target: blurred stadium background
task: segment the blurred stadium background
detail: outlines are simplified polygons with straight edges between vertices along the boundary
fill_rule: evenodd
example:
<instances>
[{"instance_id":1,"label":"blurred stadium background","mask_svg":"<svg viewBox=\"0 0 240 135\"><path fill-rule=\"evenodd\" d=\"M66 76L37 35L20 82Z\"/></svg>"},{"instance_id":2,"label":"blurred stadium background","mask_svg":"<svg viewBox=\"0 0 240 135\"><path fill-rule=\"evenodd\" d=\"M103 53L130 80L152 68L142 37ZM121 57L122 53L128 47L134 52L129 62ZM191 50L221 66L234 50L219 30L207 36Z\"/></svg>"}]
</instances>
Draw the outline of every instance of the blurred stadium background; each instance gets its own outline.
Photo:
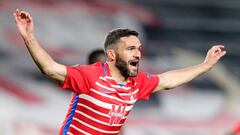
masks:
<instances>
[{"instance_id":1,"label":"blurred stadium background","mask_svg":"<svg viewBox=\"0 0 240 135\"><path fill-rule=\"evenodd\" d=\"M56 135L67 110L71 96L70 92L61 89L52 81L41 74L31 59L18 32L13 20L12 15L16 8L29 11L35 20L35 32L41 44L58 62L69 65L76 64L85 64L89 53L94 49L102 48L105 34L113 28L121 27L135 29L141 33L141 39L145 47L142 69L152 73L157 73L188 66L202 62L208 49L215 44L225 44L227 54L213 70L188 84L170 91L163 91L153 95L150 101L139 101L129 116L123 132L127 135L223 135L231 129L240 119L240 61L240 1L232 0L138 0L33 0L0 0L0 118L0 135Z\"/></svg>"}]
</instances>

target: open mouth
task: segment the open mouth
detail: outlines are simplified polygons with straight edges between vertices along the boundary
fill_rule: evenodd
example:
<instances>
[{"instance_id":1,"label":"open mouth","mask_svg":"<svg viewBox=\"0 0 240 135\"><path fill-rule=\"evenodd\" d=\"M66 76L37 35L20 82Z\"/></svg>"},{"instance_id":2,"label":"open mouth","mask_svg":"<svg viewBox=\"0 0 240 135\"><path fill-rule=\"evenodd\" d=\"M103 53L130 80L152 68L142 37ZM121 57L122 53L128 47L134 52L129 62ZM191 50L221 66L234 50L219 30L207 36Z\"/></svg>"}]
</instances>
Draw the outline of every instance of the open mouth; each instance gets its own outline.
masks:
<instances>
[{"instance_id":1,"label":"open mouth","mask_svg":"<svg viewBox=\"0 0 240 135\"><path fill-rule=\"evenodd\" d=\"M136 66L138 65L138 62L130 62L130 65L135 67Z\"/></svg>"},{"instance_id":2,"label":"open mouth","mask_svg":"<svg viewBox=\"0 0 240 135\"><path fill-rule=\"evenodd\" d=\"M132 60L130 61L129 62L129 67L128 68L130 72L130 76L132 76L132 77L137 75L139 67L139 60Z\"/></svg>"},{"instance_id":3,"label":"open mouth","mask_svg":"<svg viewBox=\"0 0 240 135\"><path fill-rule=\"evenodd\" d=\"M139 61L131 61L129 62L130 68L131 66L133 70L137 70L138 69Z\"/></svg>"}]
</instances>

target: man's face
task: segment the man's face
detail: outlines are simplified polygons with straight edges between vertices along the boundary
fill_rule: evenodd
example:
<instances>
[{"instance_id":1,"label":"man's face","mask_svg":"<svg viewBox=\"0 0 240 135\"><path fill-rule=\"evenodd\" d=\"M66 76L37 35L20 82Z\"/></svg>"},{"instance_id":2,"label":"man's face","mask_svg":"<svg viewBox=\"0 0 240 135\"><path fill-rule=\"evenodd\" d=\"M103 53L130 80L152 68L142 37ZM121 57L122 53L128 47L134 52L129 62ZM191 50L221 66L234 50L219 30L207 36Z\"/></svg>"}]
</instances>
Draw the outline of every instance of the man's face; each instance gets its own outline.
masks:
<instances>
[{"instance_id":1,"label":"man's face","mask_svg":"<svg viewBox=\"0 0 240 135\"><path fill-rule=\"evenodd\" d=\"M123 37L119 40L121 40L118 44L118 48L116 52L116 64L115 62L116 67L120 70L122 75L125 77L133 77L137 75L139 67L139 63L141 56L141 51L142 47L140 42L138 38L139 37L134 36L131 36L127 37Z\"/></svg>"}]
</instances>

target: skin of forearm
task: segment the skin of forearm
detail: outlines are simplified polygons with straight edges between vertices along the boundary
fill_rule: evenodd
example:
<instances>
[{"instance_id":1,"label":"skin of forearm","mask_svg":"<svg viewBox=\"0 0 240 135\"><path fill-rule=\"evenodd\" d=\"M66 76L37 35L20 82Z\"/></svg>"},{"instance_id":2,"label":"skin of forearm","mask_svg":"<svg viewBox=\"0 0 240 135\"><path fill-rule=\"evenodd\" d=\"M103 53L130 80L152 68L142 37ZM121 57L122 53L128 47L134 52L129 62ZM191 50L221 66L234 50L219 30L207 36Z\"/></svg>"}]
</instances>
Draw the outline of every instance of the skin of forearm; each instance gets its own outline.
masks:
<instances>
[{"instance_id":1,"label":"skin of forearm","mask_svg":"<svg viewBox=\"0 0 240 135\"><path fill-rule=\"evenodd\" d=\"M37 40L33 34L28 35L27 37L23 37L25 44L31 56L35 63L43 74L49 75L50 74L49 69L50 71L50 67L49 66L54 64L55 63L54 61L48 54L39 44Z\"/></svg>"},{"instance_id":2,"label":"skin of forearm","mask_svg":"<svg viewBox=\"0 0 240 135\"><path fill-rule=\"evenodd\" d=\"M192 80L202 74L210 70L212 66L213 65L211 65L207 63L204 63L194 66L181 69L177 70L170 71L159 75L161 79L162 78L165 79L165 84L164 89L166 89L166 90L174 88L178 86L186 83Z\"/></svg>"}]
</instances>

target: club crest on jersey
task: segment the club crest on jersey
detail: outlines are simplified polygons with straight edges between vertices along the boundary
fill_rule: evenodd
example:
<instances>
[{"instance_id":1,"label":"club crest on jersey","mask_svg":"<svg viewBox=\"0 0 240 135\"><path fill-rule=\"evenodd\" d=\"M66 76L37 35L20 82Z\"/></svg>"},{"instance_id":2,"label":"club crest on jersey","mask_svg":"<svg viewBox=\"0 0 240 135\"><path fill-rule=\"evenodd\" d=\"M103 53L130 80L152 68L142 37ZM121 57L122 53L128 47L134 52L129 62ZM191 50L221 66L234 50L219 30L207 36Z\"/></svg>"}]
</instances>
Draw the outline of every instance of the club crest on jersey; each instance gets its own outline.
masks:
<instances>
[{"instance_id":1,"label":"club crest on jersey","mask_svg":"<svg viewBox=\"0 0 240 135\"><path fill-rule=\"evenodd\" d=\"M120 121L123 116L124 118L125 113L126 105L112 105L112 108L109 113L110 117L109 124L111 125L115 124L119 124Z\"/></svg>"}]
</instances>

